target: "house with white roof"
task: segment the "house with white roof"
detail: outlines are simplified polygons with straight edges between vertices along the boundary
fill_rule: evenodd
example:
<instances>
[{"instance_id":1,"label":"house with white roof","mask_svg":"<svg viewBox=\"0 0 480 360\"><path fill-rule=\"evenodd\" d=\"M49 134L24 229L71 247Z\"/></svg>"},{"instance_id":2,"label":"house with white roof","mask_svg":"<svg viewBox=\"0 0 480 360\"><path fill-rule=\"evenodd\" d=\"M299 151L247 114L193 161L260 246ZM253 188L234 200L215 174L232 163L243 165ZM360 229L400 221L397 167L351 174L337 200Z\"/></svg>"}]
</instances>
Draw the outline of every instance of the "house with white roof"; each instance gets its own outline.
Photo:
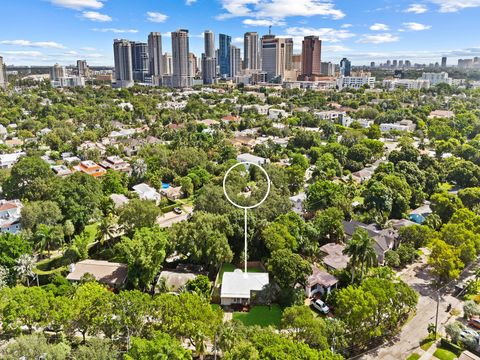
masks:
<instances>
[{"instance_id":1,"label":"house with white roof","mask_svg":"<svg viewBox=\"0 0 480 360\"><path fill-rule=\"evenodd\" d=\"M243 163L250 162L261 166L271 162L269 161L271 160L248 153L244 153L237 156L237 161Z\"/></svg>"},{"instance_id":2,"label":"house with white roof","mask_svg":"<svg viewBox=\"0 0 480 360\"><path fill-rule=\"evenodd\" d=\"M0 231L14 234L19 232L21 230L21 226L20 222L21 218L21 209L24 207L20 200L9 200L11 201L4 200L0 200Z\"/></svg>"},{"instance_id":3,"label":"house with white roof","mask_svg":"<svg viewBox=\"0 0 480 360\"><path fill-rule=\"evenodd\" d=\"M161 197L160 193L158 193L156 189L144 183L142 183L137 185L133 186L133 190L138 194L140 199L153 201L158 204L160 201Z\"/></svg>"},{"instance_id":4,"label":"house with white roof","mask_svg":"<svg viewBox=\"0 0 480 360\"><path fill-rule=\"evenodd\" d=\"M27 154L24 152L15 152L17 153L5 154L1 154L0 157L0 168L4 169L6 168L10 168L23 156Z\"/></svg>"},{"instance_id":5,"label":"house with white roof","mask_svg":"<svg viewBox=\"0 0 480 360\"><path fill-rule=\"evenodd\" d=\"M269 284L269 273L254 273L250 272L246 273L239 269L237 269L233 272L225 272L223 275L221 289L221 306L228 306L235 304L249 305L253 294L257 292L257 293L264 289L265 286Z\"/></svg>"}]
</instances>

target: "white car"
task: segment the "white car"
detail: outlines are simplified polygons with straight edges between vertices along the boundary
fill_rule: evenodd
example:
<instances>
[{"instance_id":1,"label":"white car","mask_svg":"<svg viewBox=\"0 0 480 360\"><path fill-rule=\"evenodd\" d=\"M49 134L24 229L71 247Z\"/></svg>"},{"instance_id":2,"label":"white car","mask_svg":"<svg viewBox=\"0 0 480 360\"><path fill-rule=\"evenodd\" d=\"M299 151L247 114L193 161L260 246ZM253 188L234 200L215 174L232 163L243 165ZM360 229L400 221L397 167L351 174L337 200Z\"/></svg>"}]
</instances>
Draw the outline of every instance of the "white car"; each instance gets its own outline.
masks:
<instances>
[{"instance_id":1,"label":"white car","mask_svg":"<svg viewBox=\"0 0 480 360\"><path fill-rule=\"evenodd\" d=\"M330 311L329 307L323 301L319 299L312 301L311 303L314 308L324 314L328 314Z\"/></svg>"},{"instance_id":2,"label":"white car","mask_svg":"<svg viewBox=\"0 0 480 360\"><path fill-rule=\"evenodd\" d=\"M478 341L480 336L478 332L474 330L470 329L464 329L460 334L460 338L463 339L473 338Z\"/></svg>"}]
</instances>

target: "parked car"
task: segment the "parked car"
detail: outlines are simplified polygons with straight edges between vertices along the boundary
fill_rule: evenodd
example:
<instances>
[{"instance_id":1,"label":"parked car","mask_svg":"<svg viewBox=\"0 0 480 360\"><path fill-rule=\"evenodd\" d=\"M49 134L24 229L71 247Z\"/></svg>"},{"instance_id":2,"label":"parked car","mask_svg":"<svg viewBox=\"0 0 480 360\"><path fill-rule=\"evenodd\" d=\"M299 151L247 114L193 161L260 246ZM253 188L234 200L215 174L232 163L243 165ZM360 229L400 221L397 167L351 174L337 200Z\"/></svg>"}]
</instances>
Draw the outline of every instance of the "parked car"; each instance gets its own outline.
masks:
<instances>
[{"instance_id":1,"label":"parked car","mask_svg":"<svg viewBox=\"0 0 480 360\"><path fill-rule=\"evenodd\" d=\"M330 311L328 305L321 300L319 299L317 299L313 301L312 300L311 304L314 308L324 314L328 314Z\"/></svg>"},{"instance_id":2,"label":"parked car","mask_svg":"<svg viewBox=\"0 0 480 360\"><path fill-rule=\"evenodd\" d=\"M177 207L176 207L172 210L177 214L182 214L182 212L183 212L181 208Z\"/></svg>"},{"instance_id":3,"label":"parked car","mask_svg":"<svg viewBox=\"0 0 480 360\"><path fill-rule=\"evenodd\" d=\"M468 323L469 325L478 329L480 329L480 319L478 318L471 318Z\"/></svg>"},{"instance_id":4,"label":"parked car","mask_svg":"<svg viewBox=\"0 0 480 360\"><path fill-rule=\"evenodd\" d=\"M476 340L478 340L480 336L478 332L472 329L465 329L460 333L460 337L462 340L466 339L473 338Z\"/></svg>"}]
</instances>

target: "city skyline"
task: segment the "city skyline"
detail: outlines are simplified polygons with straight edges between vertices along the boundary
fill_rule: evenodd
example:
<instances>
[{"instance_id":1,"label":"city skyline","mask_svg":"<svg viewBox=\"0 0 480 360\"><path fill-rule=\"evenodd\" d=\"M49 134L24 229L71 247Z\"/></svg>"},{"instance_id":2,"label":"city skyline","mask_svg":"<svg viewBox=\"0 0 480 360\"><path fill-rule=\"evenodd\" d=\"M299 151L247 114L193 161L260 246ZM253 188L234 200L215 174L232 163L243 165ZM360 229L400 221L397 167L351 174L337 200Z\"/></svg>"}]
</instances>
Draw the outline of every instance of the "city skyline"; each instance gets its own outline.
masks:
<instances>
[{"instance_id":1,"label":"city skyline","mask_svg":"<svg viewBox=\"0 0 480 360\"><path fill-rule=\"evenodd\" d=\"M355 65L367 65L371 61L382 62L389 58L410 59L414 62L438 62L444 54L454 64L458 58L480 56L480 45L476 39L466 36L475 25L475 20L480 14L480 1L437 0L407 1L376 0L366 3L312 0L302 0L291 4L285 0L259 0L179 1L167 0L160 3L143 0L130 3L96 0L81 1L75 0L28 0L21 2L8 2L4 4L4 12L21 16L5 17L0 26L0 53L8 65L50 65L54 63L65 65L74 64L78 58L86 58L91 65L114 66L111 42L115 38L126 38L132 41L144 41L150 32L160 32L163 39L163 51L171 53L171 32L181 28L189 29L191 51L199 57L204 50L203 32L208 29L214 31L217 47L219 42L219 33L231 36L232 44L244 51L243 41L245 32L258 32L260 37L268 33L268 26L273 25L272 33L280 37L291 37L294 41L294 53L300 54L303 37L310 35L318 36L322 42L322 53L325 61L337 62L347 56Z\"/></svg>"}]
</instances>

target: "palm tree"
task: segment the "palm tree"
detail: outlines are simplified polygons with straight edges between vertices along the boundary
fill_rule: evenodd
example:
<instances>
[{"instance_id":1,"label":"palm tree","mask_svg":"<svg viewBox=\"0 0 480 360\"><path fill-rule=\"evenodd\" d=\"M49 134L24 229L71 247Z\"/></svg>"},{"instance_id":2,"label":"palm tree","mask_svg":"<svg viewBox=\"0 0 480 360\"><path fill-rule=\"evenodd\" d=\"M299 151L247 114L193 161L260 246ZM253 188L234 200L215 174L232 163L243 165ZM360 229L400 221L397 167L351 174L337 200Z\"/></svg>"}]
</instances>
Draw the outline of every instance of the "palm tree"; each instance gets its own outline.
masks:
<instances>
[{"instance_id":1,"label":"palm tree","mask_svg":"<svg viewBox=\"0 0 480 360\"><path fill-rule=\"evenodd\" d=\"M97 229L96 240L100 242L100 244L104 245L104 242L108 242L112 239L116 237L118 234L119 227L118 222L116 217L110 213L102 219Z\"/></svg>"},{"instance_id":2,"label":"palm tree","mask_svg":"<svg viewBox=\"0 0 480 360\"><path fill-rule=\"evenodd\" d=\"M371 238L366 230L362 228L357 228L352 236L351 240L347 244L344 250L344 254L350 256L350 264L352 276L352 283L354 283L357 267L360 267L360 282L362 282L364 273L367 268L377 264L377 255L374 248L374 240Z\"/></svg>"},{"instance_id":3,"label":"palm tree","mask_svg":"<svg viewBox=\"0 0 480 360\"><path fill-rule=\"evenodd\" d=\"M37 227L34 237L35 237L37 250L41 253L46 250L49 257L50 255L50 251L52 246L56 245L63 239L63 234L60 233L59 228L42 224Z\"/></svg>"},{"instance_id":4,"label":"palm tree","mask_svg":"<svg viewBox=\"0 0 480 360\"><path fill-rule=\"evenodd\" d=\"M36 259L30 255L26 254L22 254L16 261L15 270L21 282L26 281L28 287L30 286L30 282L29 277L35 277L34 269L36 263Z\"/></svg>"}]
</instances>

